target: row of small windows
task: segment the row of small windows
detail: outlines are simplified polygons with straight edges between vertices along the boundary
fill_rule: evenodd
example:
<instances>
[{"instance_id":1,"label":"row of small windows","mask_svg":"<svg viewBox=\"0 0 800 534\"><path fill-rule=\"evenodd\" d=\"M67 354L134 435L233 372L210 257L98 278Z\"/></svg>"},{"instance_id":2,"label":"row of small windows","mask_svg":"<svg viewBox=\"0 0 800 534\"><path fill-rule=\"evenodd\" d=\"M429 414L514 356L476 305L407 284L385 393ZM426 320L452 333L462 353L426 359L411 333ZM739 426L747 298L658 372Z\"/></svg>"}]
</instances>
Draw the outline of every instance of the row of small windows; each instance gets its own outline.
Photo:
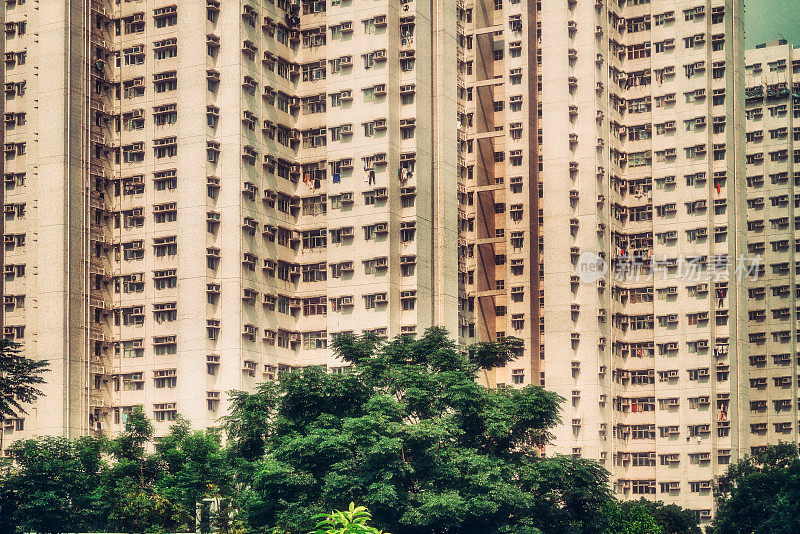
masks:
<instances>
[{"instance_id":1,"label":"row of small windows","mask_svg":"<svg viewBox=\"0 0 800 534\"><path fill-rule=\"evenodd\" d=\"M788 105L784 104L769 106L767 108L770 117L781 118L786 117L788 112ZM754 121L759 120L763 117L764 110L761 106L757 108L749 109L745 111L745 119ZM794 103L792 109L794 118L800 118L800 103Z\"/></svg>"},{"instance_id":2,"label":"row of small windows","mask_svg":"<svg viewBox=\"0 0 800 534\"><path fill-rule=\"evenodd\" d=\"M774 140L789 139L789 127L781 127L779 128L771 129L767 131L769 135L769 139ZM756 130L746 133L746 141L749 143L760 143L764 138L764 130ZM794 127L792 130L792 137L794 141L800 141L800 127Z\"/></svg>"},{"instance_id":3,"label":"row of small windows","mask_svg":"<svg viewBox=\"0 0 800 534\"><path fill-rule=\"evenodd\" d=\"M771 162L786 162L791 155L795 163L800 163L800 149L791 151L787 149L778 149L767 153ZM746 155L746 163L749 165L759 165L763 163L765 159L764 156L764 152L759 152L755 153L750 153Z\"/></svg>"}]
</instances>

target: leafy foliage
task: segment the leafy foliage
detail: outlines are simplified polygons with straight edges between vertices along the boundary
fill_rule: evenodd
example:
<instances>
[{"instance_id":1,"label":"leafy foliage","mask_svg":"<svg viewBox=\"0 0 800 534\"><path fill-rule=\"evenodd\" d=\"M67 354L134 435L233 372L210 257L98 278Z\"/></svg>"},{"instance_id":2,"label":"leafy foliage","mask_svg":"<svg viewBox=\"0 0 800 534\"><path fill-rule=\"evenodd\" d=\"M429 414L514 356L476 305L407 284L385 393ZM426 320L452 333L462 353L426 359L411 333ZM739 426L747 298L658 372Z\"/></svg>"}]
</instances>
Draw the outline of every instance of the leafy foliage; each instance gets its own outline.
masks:
<instances>
[{"instance_id":1,"label":"leafy foliage","mask_svg":"<svg viewBox=\"0 0 800 534\"><path fill-rule=\"evenodd\" d=\"M431 329L419 340L402 337L382 346L374 337L338 336L333 345L341 358L353 364L348 372L333 375L311 367L284 376L277 386L266 386L254 394L236 393L233 412L227 426L233 450L247 451L250 466L238 480L247 488L245 511L252 528L275 526L288 532L311 529L307 516L358 501L369 507L378 526L402 534L478 531L486 533L556 531L567 533L597 532L595 521L602 521L603 505L610 501L605 470L593 462L563 457L542 460L535 452L549 440L549 430L558 420L560 397L533 386L518 390L491 390L476 384L476 374L484 364L513 349L483 346L463 356L442 329Z\"/></svg>"},{"instance_id":2,"label":"leafy foliage","mask_svg":"<svg viewBox=\"0 0 800 534\"><path fill-rule=\"evenodd\" d=\"M493 390L478 385L476 377L491 366L512 361L521 346L518 340L479 344L462 353L441 329L430 329L417 341L404 336L385 344L373 335L338 337L333 344L340 357L353 365L338 375L311 367L281 376L279 382L261 385L254 393L232 392L232 412L223 420L228 439L224 447L218 430L196 431L179 418L165 437L155 438L153 425L139 408L128 416L124 432L112 440L101 438L42 438L17 443L11 449L16 463L0 463L0 527L3 532L155 532L214 531L224 534L267 532L278 534L380 534L380 527L396 534L700 534L692 514L675 506L647 502L617 503L610 495L607 472L594 461L563 456L544 458L538 453L551 437L549 429L558 422L560 397L539 387ZM736 515L741 508L756 517L760 532L791 532L777 523L785 517L797 524L797 458L788 447L733 467L720 486L721 510ZM755 506L757 485L743 493L754 475L767 476L760 484L773 488L772 499ZM771 473L780 466L789 474Z\"/></svg>"},{"instance_id":3,"label":"leafy foliage","mask_svg":"<svg viewBox=\"0 0 800 534\"><path fill-rule=\"evenodd\" d=\"M314 530L308 534L382 534L382 531L370 526L366 523L371 520L371 515L366 507L361 506L357 507L351 502L349 508L343 511L335 511L328 514L319 514L313 518L319 521Z\"/></svg>"},{"instance_id":4,"label":"leafy foliage","mask_svg":"<svg viewBox=\"0 0 800 534\"><path fill-rule=\"evenodd\" d=\"M36 386L44 383L43 373L48 371L48 361L35 361L25 357L21 353L21 345L7 339L0 339L0 418L15 418L27 413L22 404L30 404L43 394Z\"/></svg>"},{"instance_id":5,"label":"leafy foliage","mask_svg":"<svg viewBox=\"0 0 800 534\"><path fill-rule=\"evenodd\" d=\"M715 492L719 512L714 521L714 534L796 534L800 529L800 461L796 444L782 443L778 445L769 446L753 454L730 466L725 474L719 480Z\"/></svg>"},{"instance_id":6,"label":"leafy foliage","mask_svg":"<svg viewBox=\"0 0 800 534\"><path fill-rule=\"evenodd\" d=\"M631 515L637 513L639 509L652 516L661 529L664 534L702 534L697 518L692 511L684 509L679 506L674 504L666 505L662 502L656 501L650 501L642 498L637 501L628 501L619 503L619 507L623 515Z\"/></svg>"},{"instance_id":7,"label":"leafy foliage","mask_svg":"<svg viewBox=\"0 0 800 534\"><path fill-rule=\"evenodd\" d=\"M47 437L19 442L10 447L16 465L6 467L0 482L0 494L4 495L4 510L20 531L45 533L90 531L135 532L169 532L194 530L196 503L204 498L233 494L232 477L226 454L216 433L192 431L184 421L177 422L166 437L156 441L154 452L147 452L152 439L153 427L141 411L136 409L129 417L124 433L112 441L89 437L70 440L63 438ZM229 521L226 532L234 532L236 524Z\"/></svg>"},{"instance_id":8,"label":"leafy foliage","mask_svg":"<svg viewBox=\"0 0 800 534\"><path fill-rule=\"evenodd\" d=\"M96 438L86 437L73 441L58 437L45 437L38 440L28 440L14 444L9 448L18 466L7 473L2 482L2 488L7 497L13 496L13 516L18 527L24 532L78 532L89 528L98 522L94 514L98 501L98 476L106 468L101 458L102 442Z\"/></svg>"},{"instance_id":9,"label":"leafy foliage","mask_svg":"<svg viewBox=\"0 0 800 534\"><path fill-rule=\"evenodd\" d=\"M664 534L664 531L655 519L641 502L634 502L629 506L625 506L615 503L608 506L607 512L609 524L605 534Z\"/></svg>"}]
</instances>

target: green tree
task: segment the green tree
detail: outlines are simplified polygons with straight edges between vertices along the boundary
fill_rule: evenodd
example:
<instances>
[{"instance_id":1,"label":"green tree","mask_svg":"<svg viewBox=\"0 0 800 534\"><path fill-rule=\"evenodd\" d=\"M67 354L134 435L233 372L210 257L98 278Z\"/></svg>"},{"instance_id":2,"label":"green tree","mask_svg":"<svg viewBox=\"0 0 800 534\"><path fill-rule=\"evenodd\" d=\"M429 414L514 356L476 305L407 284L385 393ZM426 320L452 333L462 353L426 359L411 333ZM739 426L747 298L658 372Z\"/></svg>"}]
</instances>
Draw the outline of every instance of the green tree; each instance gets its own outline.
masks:
<instances>
[{"instance_id":1,"label":"green tree","mask_svg":"<svg viewBox=\"0 0 800 534\"><path fill-rule=\"evenodd\" d=\"M101 501L102 512L107 521L107 528L119 532L141 533L150 530L153 525L174 524L175 514L170 505L157 493L156 483L163 475L163 466L156 456L147 453L146 447L153 438L154 430L152 423L147 419L140 406L136 406L128 416L125 426L125 431L109 443L108 450L114 460L102 489L103 493Z\"/></svg>"},{"instance_id":2,"label":"green tree","mask_svg":"<svg viewBox=\"0 0 800 534\"><path fill-rule=\"evenodd\" d=\"M635 508L642 508L651 516L652 516L661 528L664 534L702 534L697 518L693 512L674 504L665 505L662 501L650 501L642 498L637 501L626 501L618 504L623 513L628 513L629 509Z\"/></svg>"},{"instance_id":3,"label":"green tree","mask_svg":"<svg viewBox=\"0 0 800 534\"><path fill-rule=\"evenodd\" d=\"M108 529L121 532L183 531L194 530L196 507L204 498L229 497L233 494L232 471L217 431L193 431L187 421L179 417L165 437L153 439L154 427L138 406L128 417L125 432L109 443L108 449L115 461L109 470L103 489L102 506ZM147 452L152 442L154 451Z\"/></svg>"},{"instance_id":4,"label":"green tree","mask_svg":"<svg viewBox=\"0 0 800 534\"><path fill-rule=\"evenodd\" d=\"M766 447L730 466L725 474L719 478L715 493L718 508L718 512L713 525L713 534L800 534L800 462L797 445L788 443L780 444Z\"/></svg>"},{"instance_id":5,"label":"green tree","mask_svg":"<svg viewBox=\"0 0 800 534\"><path fill-rule=\"evenodd\" d=\"M157 461L164 469L162 478L156 482L156 493L172 505L183 529L192 528L195 518L196 505L204 499L232 495L233 490L232 471L228 465L225 451L222 447L219 432L214 430L193 431L186 420L180 419L171 427L170 434L156 441L155 452ZM230 513L231 504L229 499L222 499L224 508Z\"/></svg>"},{"instance_id":6,"label":"green tree","mask_svg":"<svg viewBox=\"0 0 800 534\"><path fill-rule=\"evenodd\" d=\"M43 373L48 371L48 361L35 361L25 357L21 353L21 345L7 339L0 339L0 418L15 418L27 413L22 404L30 404L43 394L36 386L44 383Z\"/></svg>"},{"instance_id":7,"label":"green tree","mask_svg":"<svg viewBox=\"0 0 800 534\"><path fill-rule=\"evenodd\" d=\"M665 534L665 532L654 517L650 513L647 506L641 501L635 501L627 503L614 503L607 506L606 513L610 522L604 534Z\"/></svg>"},{"instance_id":8,"label":"green tree","mask_svg":"<svg viewBox=\"0 0 800 534\"><path fill-rule=\"evenodd\" d=\"M607 474L597 463L565 457L542 459L536 453L550 438L549 430L558 420L560 397L538 387L504 390L486 389L476 383L477 372L503 358L516 345L506 341L506 348L483 345L464 356L441 329L433 328L418 340L402 337L383 345L373 336L340 335L334 342L334 349L351 367L342 374L330 374L310 367L284 376L276 386L265 386L255 393L233 393L233 413L226 423L232 449L247 453L237 480L245 488L244 509L252 528L276 527L286 532L303 532L313 528L308 516L361 501L372 511L376 526L400 534L426 534L469 532L531 534L539 531L566 534L603 531L605 516L602 509L611 499L607 486Z\"/></svg>"},{"instance_id":9,"label":"green tree","mask_svg":"<svg viewBox=\"0 0 800 534\"><path fill-rule=\"evenodd\" d=\"M44 437L37 440L27 440L18 442L9 447L16 464L8 468L0 485L0 489L11 508L13 525L24 532L56 533L95 530L101 521L95 514L98 503L98 487L106 469L102 456L102 442L99 438L83 437L73 441L60 437Z\"/></svg>"}]
</instances>

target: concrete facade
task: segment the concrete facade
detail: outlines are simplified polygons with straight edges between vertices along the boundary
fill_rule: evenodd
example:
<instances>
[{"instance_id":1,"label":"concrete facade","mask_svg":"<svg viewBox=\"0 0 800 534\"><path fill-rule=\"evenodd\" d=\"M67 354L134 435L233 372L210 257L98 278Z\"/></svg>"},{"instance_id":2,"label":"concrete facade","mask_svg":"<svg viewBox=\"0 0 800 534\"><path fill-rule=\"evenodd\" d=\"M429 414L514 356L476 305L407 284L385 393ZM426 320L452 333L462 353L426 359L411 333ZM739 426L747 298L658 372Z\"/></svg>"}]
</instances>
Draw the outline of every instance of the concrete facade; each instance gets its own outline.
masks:
<instances>
[{"instance_id":1,"label":"concrete facade","mask_svg":"<svg viewBox=\"0 0 800 534\"><path fill-rule=\"evenodd\" d=\"M5 442L39 434L75 435L119 431L133 406L142 405L162 433L179 412L198 427L214 425L227 409L227 390L246 389L301 365L341 366L328 349L328 338L344 331L373 331L383 338L420 332L434 323L458 331L456 152L457 7L455 2L243 2L45 2L7 2L6 34L5 225L5 335L24 344L26 355L51 360L45 396L24 420L5 422Z\"/></svg>"},{"instance_id":2,"label":"concrete facade","mask_svg":"<svg viewBox=\"0 0 800 534\"><path fill-rule=\"evenodd\" d=\"M800 203L797 188L800 183L800 51L783 42L774 42L747 51L745 73L748 242L748 254L762 258L757 280L752 281L748 289L748 308L747 326L749 347L748 358L750 398L749 405L742 407L749 412L750 426L746 430L750 435L750 449L781 441L798 442L798 413L797 250L798 207Z\"/></svg>"},{"instance_id":3,"label":"concrete facade","mask_svg":"<svg viewBox=\"0 0 800 534\"><path fill-rule=\"evenodd\" d=\"M543 0L541 12L542 200L542 264L545 268L542 300L544 386L567 399L551 452L594 458L611 470L615 494L621 497L659 499L693 509L703 521L713 516L712 480L745 450L741 406L746 404L742 365L744 324L737 319L744 306L742 286L727 279L745 245L744 208L743 129L740 97L743 66L742 3L737 1L682 1L570 2ZM611 268L597 278L584 269L596 258Z\"/></svg>"},{"instance_id":4,"label":"concrete facade","mask_svg":"<svg viewBox=\"0 0 800 534\"><path fill-rule=\"evenodd\" d=\"M333 373L341 368L328 345L337 333L373 331L386 339L441 324L457 337L460 346L514 335L526 343L520 359L480 377L490 387L542 385L566 398L555 442L545 451L596 459L610 471L619 498L652 498L692 508L703 521L713 516L712 480L753 447L797 437L796 284L790 273L794 255L797 107L783 89L797 90L798 52L780 44L750 51L745 69L741 0L524 0L284 1L7 1L4 16L4 335L23 343L27 355L52 362L44 397L25 419L4 421L3 444L29 436L119 432L133 406L142 405L162 434L179 412L197 427L214 426L227 409L226 391L249 388L302 365L325 365ZM756 281L741 275L741 256L764 255ZM586 270L593 259L610 267L597 277Z\"/></svg>"}]
</instances>

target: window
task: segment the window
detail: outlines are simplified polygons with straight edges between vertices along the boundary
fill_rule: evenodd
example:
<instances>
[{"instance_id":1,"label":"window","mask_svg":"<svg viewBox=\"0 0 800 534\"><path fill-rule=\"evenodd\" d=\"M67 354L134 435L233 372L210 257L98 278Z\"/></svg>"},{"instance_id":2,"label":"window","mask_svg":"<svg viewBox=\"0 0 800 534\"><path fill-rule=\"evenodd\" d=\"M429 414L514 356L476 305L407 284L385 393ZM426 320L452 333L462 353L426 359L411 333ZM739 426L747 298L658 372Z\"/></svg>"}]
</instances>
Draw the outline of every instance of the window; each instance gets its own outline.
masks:
<instances>
[{"instance_id":1,"label":"window","mask_svg":"<svg viewBox=\"0 0 800 534\"><path fill-rule=\"evenodd\" d=\"M668 22L671 22L674 18L674 12L665 12L667 13L662 13L654 15L654 26L660 26L664 25Z\"/></svg>"},{"instance_id":2,"label":"window","mask_svg":"<svg viewBox=\"0 0 800 534\"><path fill-rule=\"evenodd\" d=\"M168 388L171 389L176 387L177 384L176 369L168 369L164 370L154 370L154 384L156 389L164 389Z\"/></svg>"},{"instance_id":3,"label":"window","mask_svg":"<svg viewBox=\"0 0 800 534\"><path fill-rule=\"evenodd\" d=\"M374 34L375 32L375 21L374 17L369 19L363 20L364 35L365 34Z\"/></svg>"},{"instance_id":4,"label":"window","mask_svg":"<svg viewBox=\"0 0 800 534\"><path fill-rule=\"evenodd\" d=\"M326 75L326 70L324 61L311 63L302 65L302 78L304 82L306 82L325 79Z\"/></svg>"},{"instance_id":5,"label":"window","mask_svg":"<svg viewBox=\"0 0 800 534\"><path fill-rule=\"evenodd\" d=\"M169 269L167 270L157 270L153 272L154 285L154 289L161 290L177 287L177 278L175 269Z\"/></svg>"},{"instance_id":6,"label":"window","mask_svg":"<svg viewBox=\"0 0 800 534\"><path fill-rule=\"evenodd\" d=\"M525 383L525 378L524 369L512 369L512 383L516 385L521 385Z\"/></svg>"},{"instance_id":7,"label":"window","mask_svg":"<svg viewBox=\"0 0 800 534\"><path fill-rule=\"evenodd\" d=\"M177 254L177 244L175 236L154 238L154 251L156 257L173 256Z\"/></svg>"},{"instance_id":8,"label":"window","mask_svg":"<svg viewBox=\"0 0 800 534\"><path fill-rule=\"evenodd\" d=\"M174 421L177 416L177 411L175 408L175 403L164 403L162 404L154 404L154 418L156 422Z\"/></svg>"},{"instance_id":9,"label":"window","mask_svg":"<svg viewBox=\"0 0 800 534\"><path fill-rule=\"evenodd\" d=\"M154 353L156 355L173 355L177 353L177 349L176 336L172 335L172 336L153 337Z\"/></svg>"},{"instance_id":10,"label":"window","mask_svg":"<svg viewBox=\"0 0 800 534\"><path fill-rule=\"evenodd\" d=\"M314 298L303 299L303 315L307 316L318 315L327 315L327 302L326 297L316 297Z\"/></svg>"},{"instance_id":11,"label":"window","mask_svg":"<svg viewBox=\"0 0 800 534\"><path fill-rule=\"evenodd\" d=\"M175 170L171 170L169 171L161 171L154 173L154 187L156 191L172 190L177 188L177 179Z\"/></svg>"},{"instance_id":12,"label":"window","mask_svg":"<svg viewBox=\"0 0 800 534\"><path fill-rule=\"evenodd\" d=\"M125 391L129 391L144 390L144 385L143 374L140 372L133 373L122 374L122 389Z\"/></svg>"},{"instance_id":13,"label":"window","mask_svg":"<svg viewBox=\"0 0 800 534\"><path fill-rule=\"evenodd\" d=\"M631 439L638 440L650 440L655 439L655 425L645 424L643 425L631 425Z\"/></svg>"},{"instance_id":14,"label":"window","mask_svg":"<svg viewBox=\"0 0 800 534\"><path fill-rule=\"evenodd\" d=\"M156 60L162 60L178 56L177 55L177 38L171 38L153 42L154 56Z\"/></svg>"},{"instance_id":15,"label":"window","mask_svg":"<svg viewBox=\"0 0 800 534\"><path fill-rule=\"evenodd\" d=\"M325 248L327 245L327 230L324 228L321 229L302 231L302 238L303 248L306 249Z\"/></svg>"},{"instance_id":16,"label":"window","mask_svg":"<svg viewBox=\"0 0 800 534\"><path fill-rule=\"evenodd\" d=\"M154 318L157 323L168 322L173 322L177 320L177 308L176 303L172 302L166 303L157 303L153 305Z\"/></svg>"},{"instance_id":17,"label":"window","mask_svg":"<svg viewBox=\"0 0 800 534\"><path fill-rule=\"evenodd\" d=\"M161 28L177 25L177 14L174 10L177 8L174 6L158 9L155 18L155 28Z\"/></svg>"},{"instance_id":18,"label":"window","mask_svg":"<svg viewBox=\"0 0 800 534\"><path fill-rule=\"evenodd\" d=\"M415 256L401 256L401 275L404 277L413 276L415 273Z\"/></svg>"},{"instance_id":19,"label":"window","mask_svg":"<svg viewBox=\"0 0 800 534\"><path fill-rule=\"evenodd\" d=\"M306 350L327 349L327 331L313 331L311 332L303 332L302 336L303 342L303 349Z\"/></svg>"},{"instance_id":20,"label":"window","mask_svg":"<svg viewBox=\"0 0 800 534\"><path fill-rule=\"evenodd\" d=\"M165 126L175 124L177 121L177 104L166 104L168 105L155 106L153 112L154 122L156 126Z\"/></svg>"},{"instance_id":21,"label":"window","mask_svg":"<svg viewBox=\"0 0 800 534\"><path fill-rule=\"evenodd\" d=\"M144 45L140 44L129 48L123 49L123 59L125 65L140 65L144 64L145 60Z\"/></svg>"},{"instance_id":22,"label":"window","mask_svg":"<svg viewBox=\"0 0 800 534\"><path fill-rule=\"evenodd\" d=\"M123 357L128 358L139 358L144 356L143 340L139 339L135 340L122 341Z\"/></svg>"},{"instance_id":23,"label":"window","mask_svg":"<svg viewBox=\"0 0 800 534\"><path fill-rule=\"evenodd\" d=\"M153 140L154 146L154 154L157 159L169 158L177 156L177 140L175 136Z\"/></svg>"},{"instance_id":24,"label":"window","mask_svg":"<svg viewBox=\"0 0 800 534\"><path fill-rule=\"evenodd\" d=\"M159 73L154 75L154 88L156 93L162 93L177 90L177 75L176 71L169 71L167 72Z\"/></svg>"},{"instance_id":25,"label":"window","mask_svg":"<svg viewBox=\"0 0 800 534\"><path fill-rule=\"evenodd\" d=\"M365 309L375 309L378 305L386 303L386 293L378 293L372 294L364 295Z\"/></svg>"},{"instance_id":26,"label":"window","mask_svg":"<svg viewBox=\"0 0 800 534\"><path fill-rule=\"evenodd\" d=\"M415 221L405 221L400 223L400 237L402 242L409 242L414 241L415 235Z\"/></svg>"},{"instance_id":27,"label":"window","mask_svg":"<svg viewBox=\"0 0 800 534\"><path fill-rule=\"evenodd\" d=\"M145 28L144 13L136 13L123 19L124 25L124 34L140 33L144 32Z\"/></svg>"}]
</instances>

